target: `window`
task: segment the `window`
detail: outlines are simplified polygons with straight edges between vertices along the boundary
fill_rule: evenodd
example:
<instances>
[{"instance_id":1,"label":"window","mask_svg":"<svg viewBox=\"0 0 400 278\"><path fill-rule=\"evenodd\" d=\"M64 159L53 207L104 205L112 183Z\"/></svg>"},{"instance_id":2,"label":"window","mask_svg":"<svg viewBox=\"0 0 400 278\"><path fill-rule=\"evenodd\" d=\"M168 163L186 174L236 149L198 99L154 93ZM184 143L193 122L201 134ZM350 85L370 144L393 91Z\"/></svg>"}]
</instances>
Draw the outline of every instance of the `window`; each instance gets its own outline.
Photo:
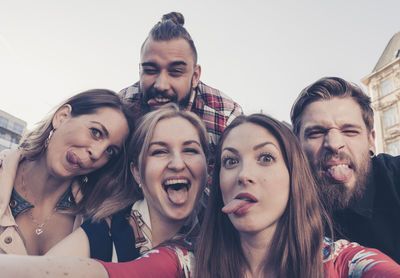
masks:
<instances>
[{"instance_id":1,"label":"window","mask_svg":"<svg viewBox=\"0 0 400 278\"><path fill-rule=\"evenodd\" d=\"M387 152L392 155L395 156L400 155L400 141L398 140L387 144Z\"/></svg>"},{"instance_id":2,"label":"window","mask_svg":"<svg viewBox=\"0 0 400 278\"><path fill-rule=\"evenodd\" d=\"M8 119L5 118L0 116L0 127L2 127L7 128L8 124Z\"/></svg>"},{"instance_id":3,"label":"window","mask_svg":"<svg viewBox=\"0 0 400 278\"><path fill-rule=\"evenodd\" d=\"M391 143L387 144L387 145L388 151L387 149L388 154L395 155L400 155L400 141L398 140L396 141L395 141Z\"/></svg>"},{"instance_id":4,"label":"window","mask_svg":"<svg viewBox=\"0 0 400 278\"><path fill-rule=\"evenodd\" d=\"M391 78L388 78L380 84L381 95L384 96L390 93L394 90L393 82Z\"/></svg>"},{"instance_id":5,"label":"window","mask_svg":"<svg viewBox=\"0 0 400 278\"><path fill-rule=\"evenodd\" d=\"M14 123L13 126L13 131L14 131L18 134L22 134L23 128L23 126L22 125L18 123Z\"/></svg>"},{"instance_id":6,"label":"window","mask_svg":"<svg viewBox=\"0 0 400 278\"><path fill-rule=\"evenodd\" d=\"M392 126L398 123L398 118L397 111L396 107L394 107L388 110L383 112L384 120L384 124L385 128L391 127Z\"/></svg>"},{"instance_id":7,"label":"window","mask_svg":"<svg viewBox=\"0 0 400 278\"><path fill-rule=\"evenodd\" d=\"M10 143L18 144L19 142L18 138L14 137L11 137L10 141L12 142Z\"/></svg>"}]
</instances>

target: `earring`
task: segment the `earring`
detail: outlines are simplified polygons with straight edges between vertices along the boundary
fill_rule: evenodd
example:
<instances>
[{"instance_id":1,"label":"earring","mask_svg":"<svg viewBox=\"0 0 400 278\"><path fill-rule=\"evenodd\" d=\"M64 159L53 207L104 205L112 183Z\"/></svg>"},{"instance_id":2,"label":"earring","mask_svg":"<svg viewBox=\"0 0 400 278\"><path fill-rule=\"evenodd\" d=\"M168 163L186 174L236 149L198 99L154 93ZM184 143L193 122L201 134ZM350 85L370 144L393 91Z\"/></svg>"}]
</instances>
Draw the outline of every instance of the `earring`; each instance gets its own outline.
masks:
<instances>
[{"instance_id":1,"label":"earring","mask_svg":"<svg viewBox=\"0 0 400 278\"><path fill-rule=\"evenodd\" d=\"M83 185L87 183L88 182L88 178L85 174L85 176L82 176L81 180L81 184Z\"/></svg>"},{"instance_id":2,"label":"earring","mask_svg":"<svg viewBox=\"0 0 400 278\"><path fill-rule=\"evenodd\" d=\"M371 158L373 158L375 154L374 153L372 150L369 150L369 154Z\"/></svg>"},{"instance_id":3,"label":"earring","mask_svg":"<svg viewBox=\"0 0 400 278\"><path fill-rule=\"evenodd\" d=\"M142 187L141 183L138 183L138 186L141 190Z\"/></svg>"},{"instance_id":4,"label":"earring","mask_svg":"<svg viewBox=\"0 0 400 278\"><path fill-rule=\"evenodd\" d=\"M50 140L55 130L56 129L52 129L49 134L47 139L45 141L45 148L47 148Z\"/></svg>"}]
</instances>

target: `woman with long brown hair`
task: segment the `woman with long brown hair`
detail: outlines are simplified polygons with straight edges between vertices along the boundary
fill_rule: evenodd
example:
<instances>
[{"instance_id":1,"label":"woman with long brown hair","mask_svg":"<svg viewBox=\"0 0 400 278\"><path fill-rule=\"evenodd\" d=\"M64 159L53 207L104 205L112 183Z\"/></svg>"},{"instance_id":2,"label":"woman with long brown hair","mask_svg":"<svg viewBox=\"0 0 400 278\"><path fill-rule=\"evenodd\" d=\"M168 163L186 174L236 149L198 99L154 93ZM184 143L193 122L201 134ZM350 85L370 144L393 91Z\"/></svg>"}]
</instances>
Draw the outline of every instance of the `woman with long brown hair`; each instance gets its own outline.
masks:
<instances>
[{"instance_id":1,"label":"woman with long brown hair","mask_svg":"<svg viewBox=\"0 0 400 278\"><path fill-rule=\"evenodd\" d=\"M213 278L250 277L366 277L373 275L381 277L392 275L400 275L400 267L388 257L376 250L364 248L356 244L341 240L334 243L324 237L324 222L330 225L318 198L317 187L310 171L306 157L292 132L283 124L261 113L248 116L240 116L231 123L224 132L218 148L213 184L197 247L195 277Z\"/></svg>"}]
</instances>

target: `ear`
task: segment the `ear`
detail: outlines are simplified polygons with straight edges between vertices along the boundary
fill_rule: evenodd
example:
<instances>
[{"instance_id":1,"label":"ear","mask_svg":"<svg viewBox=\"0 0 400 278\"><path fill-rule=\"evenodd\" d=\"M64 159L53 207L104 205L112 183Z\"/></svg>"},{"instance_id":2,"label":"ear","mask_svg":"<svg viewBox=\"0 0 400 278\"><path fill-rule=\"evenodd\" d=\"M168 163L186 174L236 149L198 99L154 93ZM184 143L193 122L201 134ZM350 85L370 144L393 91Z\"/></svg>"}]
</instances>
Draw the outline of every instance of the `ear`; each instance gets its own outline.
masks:
<instances>
[{"instance_id":1,"label":"ear","mask_svg":"<svg viewBox=\"0 0 400 278\"><path fill-rule=\"evenodd\" d=\"M133 162L131 162L130 165L130 170L137 184L140 184L141 182L139 171L137 167L135 166Z\"/></svg>"},{"instance_id":2,"label":"ear","mask_svg":"<svg viewBox=\"0 0 400 278\"><path fill-rule=\"evenodd\" d=\"M201 74L201 67L200 65L196 65L194 69L194 72L192 78L192 88L196 88L199 82Z\"/></svg>"},{"instance_id":3,"label":"ear","mask_svg":"<svg viewBox=\"0 0 400 278\"><path fill-rule=\"evenodd\" d=\"M70 118L71 118L71 113L72 109L71 105L67 104L65 104L56 111L53 117L52 122L53 128L55 129L59 128L62 124L64 122Z\"/></svg>"},{"instance_id":4,"label":"ear","mask_svg":"<svg viewBox=\"0 0 400 278\"><path fill-rule=\"evenodd\" d=\"M376 153L375 140L375 131L376 130L372 129L369 134L368 137L369 135L368 141L369 139L369 149L373 151L375 153Z\"/></svg>"}]
</instances>

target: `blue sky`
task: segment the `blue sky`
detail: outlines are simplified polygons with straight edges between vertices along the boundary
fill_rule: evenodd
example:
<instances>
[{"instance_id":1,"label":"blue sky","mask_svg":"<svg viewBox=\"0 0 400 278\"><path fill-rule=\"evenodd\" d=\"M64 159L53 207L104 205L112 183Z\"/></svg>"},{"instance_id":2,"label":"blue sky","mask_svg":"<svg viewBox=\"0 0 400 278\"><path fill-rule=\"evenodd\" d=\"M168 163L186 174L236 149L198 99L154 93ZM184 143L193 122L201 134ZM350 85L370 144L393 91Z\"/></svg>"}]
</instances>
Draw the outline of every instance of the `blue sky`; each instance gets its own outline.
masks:
<instances>
[{"instance_id":1,"label":"blue sky","mask_svg":"<svg viewBox=\"0 0 400 278\"><path fill-rule=\"evenodd\" d=\"M300 90L322 76L339 76L359 84L361 79L370 73L393 34L400 31L400 0L366 1L357 0L317 1L253 1L222 0L218 1L188 1L66 0L1 0L0 5L0 108L27 121L30 127L60 102L71 95L90 88L107 88L117 91L137 81L140 46L151 28L165 12L181 11L186 19L185 26L191 34L196 44L202 69L202 81L225 92L242 105L246 113L263 111L279 119L288 121L290 108Z\"/></svg>"}]
</instances>

